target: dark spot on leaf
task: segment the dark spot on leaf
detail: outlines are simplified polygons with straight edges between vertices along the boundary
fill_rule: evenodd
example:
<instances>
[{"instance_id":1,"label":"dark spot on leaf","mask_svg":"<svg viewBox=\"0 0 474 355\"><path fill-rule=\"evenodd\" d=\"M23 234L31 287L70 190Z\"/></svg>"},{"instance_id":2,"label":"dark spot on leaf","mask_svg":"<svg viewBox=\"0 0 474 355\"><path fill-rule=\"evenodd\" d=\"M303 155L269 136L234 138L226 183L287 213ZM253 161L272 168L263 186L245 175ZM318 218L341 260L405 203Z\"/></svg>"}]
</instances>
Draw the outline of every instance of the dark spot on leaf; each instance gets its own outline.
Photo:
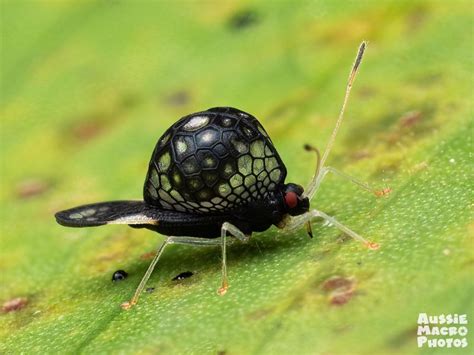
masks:
<instances>
[{"instance_id":1,"label":"dark spot on leaf","mask_svg":"<svg viewBox=\"0 0 474 355\"><path fill-rule=\"evenodd\" d=\"M121 281L128 277L128 273L123 270L118 270L116 271L115 271L112 277L112 281L114 282Z\"/></svg>"},{"instance_id":2,"label":"dark spot on leaf","mask_svg":"<svg viewBox=\"0 0 474 355\"><path fill-rule=\"evenodd\" d=\"M345 333L353 329L353 326L349 324L343 324L339 326L337 326L334 330L335 332L341 334L341 333Z\"/></svg>"},{"instance_id":3,"label":"dark spot on leaf","mask_svg":"<svg viewBox=\"0 0 474 355\"><path fill-rule=\"evenodd\" d=\"M95 138L106 132L109 127L118 123L123 118L125 113L139 103L139 97L132 93L127 93L129 94L117 95L111 107L106 108L82 115L74 119L72 124L68 127L66 127L65 138L68 144L70 138L74 139L79 142L86 142Z\"/></svg>"},{"instance_id":4,"label":"dark spot on leaf","mask_svg":"<svg viewBox=\"0 0 474 355\"><path fill-rule=\"evenodd\" d=\"M246 10L241 10L237 12L228 20L228 24L229 28L235 31L241 30L249 27L258 23L259 22L259 18L258 14L254 11L249 9L244 9Z\"/></svg>"},{"instance_id":5,"label":"dark spot on leaf","mask_svg":"<svg viewBox=\"0 0 474 355\"><path fill-rule=\"evenodd\" d=\"M407 31L410 35L419 30L425 24L427 17L427 11L426 7L423 7L419 6L411 13L406 17L406 21Z\"/></svg>"},{"instance_id":6,"label":"dark spot on leaf","mask_svg":"<svg viewBox=\"0 0 474 355\"><path fill-rule=\"evenodd\" d=\"M346 303L353 297L355 290L355 280L352 278L347 278L339 276L333 276L322 283L323 290L329 293L329 304L339 306Z\"/></svg>"},{"instance_id":7,"label":"dark spot on leaf","mask_svg":"<svg viewBox=\"0 0 474 355\"><path fill-rule=\"evenodd\" d=\"M168 105L171 106L175 107L179 107L183 106L187 104L191 101L191 95L186 91L182 90L171 94L165 98L164 102Z\"/></svg>"},{"instance_id":8,"label":"dark spot on leaf","mask_svg":"<svg viewBox=\"0 0 474 355\"><path fill-rule=\"evenodd\" d=\"M340 276L333 276L323 282L322 286L325 291L346 290L351 289L354 283L355 282L351 279L345 278Z\"/></svg>"},{"instance_id":9,"label":"dark spot on leaf","mask_svg":"<svg viewBox=\"0 0 474 355\"><path fill-rule=\"evenodd\" d=\"M35 178L30 178L32 179L27 179L22 181L17 185L16 189L16 193L18 197L22 199L26 199L43 194L45 192L50 188L50 184L43 180Z\"/></svg>"},{"instance_id":10,"label":"dark spot on leaf","mask_svg":"<svg viewBox=\"0 0 474 355\"><path fill-rule=\"evenodd\" d=\"M155 289L154 287L149 287L144 290L148 293L153 293Z\"/></svg>"},{"instance_id":11,"label":"dark spot on leaf","mask_svg":"<svg viewBox=\"0 0 474 355\"><path fill-rule=\"evenodd\" d=\"M71 131L73 138L81 142L88 141L96 137L105 131L105 122L99 117L90 117L86 119L77 122L72 126Z\"/></svg>"},{"instance_id":12,"label":"dark spot on leaf","mask_svg":"<svg viewBox=\"0 0 474 355\"><path fill-rule=\"evenodd\" d=\"M351 160L356 161L362 160L367 158L372 157L372 153L370 151L363 149L361 150L354 151L351 155L350 154Z\"/></svg>"},{"instance_id":13,"label":"dark spot on leaf","mask_svg":"<svg viewBox=\"0 0 474 355\"><path fill-rule=\"evenodd\" d=\"M217 350L217 355L226 355L227 353L227 351L225 350L219 350L218 352Z\"/></svg>"},{"instance_id":14,"label":"dark spot on leaf","mask_svg":"<svg viewBox=\"0 0 474 355\"><path fill-rule=\"evenodd\" d=\"M149 260L153 258L156 254L156 252L149 252L142 254L140 257L140 259L147 260Z\"/></svg>"},{"instance_id":15,"label":"dark spot on leaf","mask_svg":"<svg viewBox=\"0 0 474 355\"><path fill-rule=\"evenodd\" d=\"M259 320L268 317L272 312L272 310L267 308L268 309L260 309L248 314L246 318L250 320Z\"/></svg>"},{"instance_id":16,"label":"dark spot on leaf","mask_svg":"<svg viewBox=\"0 0 474 355\"><path fill-rule=\"evenodd\" d=\"M349 301L353 296L354 292L353 290L347 290L349 291L339 292L330 295L330 304L338 306L343 305Z\"/></svg>"},{"instance_id":17,"label":"dark spot on leaf","mask_svg":"<svg viewBox=\"0 0 474 355\"><path fill-rule=\"evenodd\" d=\"M367 86L363 86L356 91L358 96L362 98L370 98L375 96L377 92L375 88Z\"/></svg>"},{"instance_id":18,"label":"dark spot on leaf","mask_svg":"<svg viewBox=\"0 0 474 355\"><path fill-rule=\"evenodd\" d=\"M3 303L2 308L2 312L7 313L20 310L25 307L28 303L28 299L23 297L19 297L7 301Z\"/></svg>"},{"instance_id":19,"label":"dark spot on leaf","mask_svg":"<svg viewBox=\"0 0 474 355\"><path fill-rule=\"evenodd\" d=\"M403 331L399 333L391 339L388 342L389 346L393 348L399 348L403 346L407 343L409 342L411 343L416 339L417 335L417 329L416 327L414 328L410 328Z\"/></svg>"},{"instance_id":20,"label":"dark spot on leaf","mask_svg":"<svg viewBox=\"0 0 474 355\"><path fill-rule=\"evenodd\" d=\"M399 125L403 128L408 128L420 122L423 117L422 113L419 111L412 111L405 113L399 120Z\"/></svg>"},{"instance_id":21,"label":"dark spot on leaf","mask_svg":"<svg viewBox=\"0 0 474 355\"><path fill-rule=\"evenodd\" d=\"M120 108L126 109L130 109L138 105L139 101L139 97L137 95L133 94L124 94L120 99L119 104Z\"/></svg>"},{"instance_id":22,"label":"dark spot on leaf","mask_svg":"<svg viewBox=\"0 0 474 355\"><path fill-rule=\"evenodd\" d=\"M183 280L184 279L189 278L194 275L194 273L190 271L185 271L187 272L183 272L173 278L172 280L175 281Z\"/></svg>"}]
</instances>

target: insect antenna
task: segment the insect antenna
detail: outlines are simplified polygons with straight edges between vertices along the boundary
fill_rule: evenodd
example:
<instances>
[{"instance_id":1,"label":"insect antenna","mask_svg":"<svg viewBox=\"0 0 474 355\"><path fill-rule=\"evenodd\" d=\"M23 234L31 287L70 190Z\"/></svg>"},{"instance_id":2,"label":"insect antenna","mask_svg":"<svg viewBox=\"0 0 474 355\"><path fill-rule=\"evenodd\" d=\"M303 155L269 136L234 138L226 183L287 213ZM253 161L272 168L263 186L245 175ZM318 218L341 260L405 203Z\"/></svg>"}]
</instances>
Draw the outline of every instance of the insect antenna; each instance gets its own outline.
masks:
<instances>
[{"instance_id":1,"label":"insect antenna","mask_svg":"<svg viewBox=\"0 0 474 355\"><path fill-rule=\"evenodd\" d=\"M358 72L367 45L367 41L363 41L360 45L350 73L342 106L334 129L321 159L321 157L318 150L308 145L304 146L306 150L311 150L317 152L317 163L316 172L306 190L304 195L311 199L315 193L319 185L319 181L320 173L331 150L340 127L343 120L345 110L353 83Z\"/></svg>"}]
</instances>

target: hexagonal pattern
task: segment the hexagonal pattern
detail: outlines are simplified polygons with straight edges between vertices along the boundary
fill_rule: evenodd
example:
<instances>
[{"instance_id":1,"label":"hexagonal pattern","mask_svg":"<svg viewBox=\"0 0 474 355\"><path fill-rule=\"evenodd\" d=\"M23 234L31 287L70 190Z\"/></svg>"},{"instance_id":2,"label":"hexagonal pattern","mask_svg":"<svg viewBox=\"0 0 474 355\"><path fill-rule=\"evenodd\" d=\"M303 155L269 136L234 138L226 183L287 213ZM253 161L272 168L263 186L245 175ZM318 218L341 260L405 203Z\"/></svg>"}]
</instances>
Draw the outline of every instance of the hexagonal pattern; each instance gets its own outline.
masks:
<instances>
[{"instance_id":1,"label":"hexagonal pattern","mask_svg":"<svg viewBox=\"0 0 474 355\"><path fill-rule=\"evenodd\" d=\"M189 115L181 119L169 128L158 141L152 156L144 188L144 198L147 203L167 209L190 213L213 213L228 212L251 201L265 198L286 178L286 169L266 132L256 118L244 112L231 108L214 108L205 111Z\"/></svg>"}]
</instances>

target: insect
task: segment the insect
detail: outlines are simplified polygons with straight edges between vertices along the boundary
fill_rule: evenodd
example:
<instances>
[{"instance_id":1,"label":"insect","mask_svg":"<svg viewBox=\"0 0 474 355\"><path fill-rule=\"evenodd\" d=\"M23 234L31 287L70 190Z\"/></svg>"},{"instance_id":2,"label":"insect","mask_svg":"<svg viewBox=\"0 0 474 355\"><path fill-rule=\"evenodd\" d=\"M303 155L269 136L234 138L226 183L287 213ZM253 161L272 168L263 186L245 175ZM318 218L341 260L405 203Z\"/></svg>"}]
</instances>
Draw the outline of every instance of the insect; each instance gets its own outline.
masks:
<instances>
[{"instance_id":1,"label":"insect","mask_svg":"<svg viewBox=\"0 0 474 355\"><path fill-rule=\"evenodd\" d=\"M310 201L317 191L324 177L330 172L346 179L369 191L382 195L367 185L325 164L342 121L347 100L366 47L365 41L360 46L350 74L341 111L334 130L322 158L318 150L308 145L304 148L316 153L317 161L315 174L307 189L297 184L285 182L287 170L266 131L256 118L247 113L231 107L217 107L183 117L170 127L158 141L152 154L144 186L144 201L114 201L89 204L58 212L55 216L59 224L71 227L85 227L109 224L126 224L136 228L146 228L166 236L130 301L122 304L122 308L128 309L137 303L138 299L166 246L170 244L182 244L199 246L222 245L222 280L217 294L224 295L228 288L226 261L226 248L228 237L233 237L243 242L247 241L253 232L261 232L274 225L285 231L292 231L304 226L312 238L311 220L321 218L373 250L379 245L370 242L322 211L310 208Z\"/></svg>"},{"instance_id":2,"label":"insect","mask_svg":"<svg viewBox=\"0 0 474 355\"><path fill-rule=\"evenodd\" d=\"M121 281L128 277L128 273L123 270L116 270L112 276L112 281L114 282Z\"/></svg>"}]
</instances>

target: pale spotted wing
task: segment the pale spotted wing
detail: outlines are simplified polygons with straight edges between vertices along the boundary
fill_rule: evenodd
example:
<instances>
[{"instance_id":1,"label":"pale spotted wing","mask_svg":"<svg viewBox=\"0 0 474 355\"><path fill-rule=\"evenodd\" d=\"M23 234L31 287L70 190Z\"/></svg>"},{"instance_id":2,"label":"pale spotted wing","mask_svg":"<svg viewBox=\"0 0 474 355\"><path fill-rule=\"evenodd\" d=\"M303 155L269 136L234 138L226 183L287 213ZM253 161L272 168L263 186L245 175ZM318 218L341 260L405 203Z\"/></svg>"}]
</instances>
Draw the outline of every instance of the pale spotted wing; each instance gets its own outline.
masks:
<instances>
[{"instance_id":1,"label":"pale spotted wing","mask_svg":"<svg viewBox=\"0 0 474 355\"><path fill-rule=\"evenodd\" d=\"M152 206L145 205L144 201L111 201L84 205L76 207L56 213L55 217L58 223L64 226L75 227L83 227L98 226L108 224L125 224L129 225L146 224L158 224L160 211Z\"/></svg>"}]
</instances>

